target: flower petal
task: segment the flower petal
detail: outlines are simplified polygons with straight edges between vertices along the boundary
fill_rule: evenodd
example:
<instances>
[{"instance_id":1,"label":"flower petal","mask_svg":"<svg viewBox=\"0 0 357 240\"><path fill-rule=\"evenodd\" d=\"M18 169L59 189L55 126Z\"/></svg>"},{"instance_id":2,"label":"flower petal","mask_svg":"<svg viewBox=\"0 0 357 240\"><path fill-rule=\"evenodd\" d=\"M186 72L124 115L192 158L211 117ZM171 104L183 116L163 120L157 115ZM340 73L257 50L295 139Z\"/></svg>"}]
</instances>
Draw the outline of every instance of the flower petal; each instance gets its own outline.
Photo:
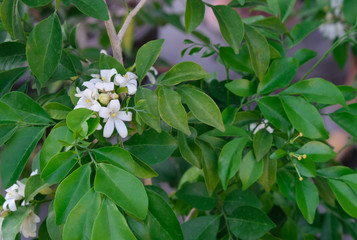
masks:
<instances>
[{"instance_id":1,"label":"flower petal","mask_svg":"<svg viewBox=\"0 0 357 240\"><path fill-rule=\"evenodd\" d=\"M111 100L108 105L108 109L111 110L109 111L115 113L119 111L120 109L120 103L118 99L113 99L115 100Z\"/></svg>"},{"instance_id":2,"label":"flower petal","mask_svg":"<svg viewBox=\"0 0 357 240\"><path fill-rule=\"evenodd\" d=\"M123 121L122 121L117 118L115 120L115 126L120 136L123 138L127 137L128 133L127 127L126 126Z\"/></svg>"},{"instance_id":3,"label":"flower petal","mask_svg":"<svg viewBox=\"0 0 357 240\"><path fill-rule=\"evenodd\" d=\"M137 79L137 75L131 72L127 72L126 75L128 80Z\"/></svg>"},{"instance_id":4,"label":"flower petal","mask_svg":"<svg viewBox=\"0 0 357 240\"><path fill-rule=\"evenodd\" d=\"M95 101L92 106L91 109L92 110L96 112L99 112L101 108L101 105L96 101Z\"/></svg>"},{"instance_id":5,"label":"flower petal","mask_svg":"<svg viewBox=\"0 0 357 240\"><path fill-rule=\"evenodd\" d=\"M125 79L122 75L118 74L115 76L114 82L116 85L120 85L121 86L122 84L126 83L126 77Z\"/></svg>"},{"instance_id":6,"label":"flower petal","mask_svg":"<svg viewBox=\"0 0 357 240\"><path fill-rule=\"evenodd\" d=\"M117 116L120 120L125 121L131 121L132 119L132 112L120 111L119 112Z\"/></svg>"},{"instance_id":7,"label":"flower petal","mask_svg":"<svg viewBox=\"0 0 357 240\"><path fill-rule=\"evenodd\" d=\"M113 91L114 89L114 83L112 82L104 82L103 85L104 90L107 91Z\"/></svg>"},{"instance_id":8,"label":"flower petal","mask_svg":"<svg viewBox=\"0 0 357 240\"><path fill-rule=\"evenodd\" d=\"M113 69L105 69L100 71L100 75L101 75L103 81L106 82L111 82L111 79L113 75L117 74L117 72L115 68L111 68Z\"/></svg>"},{"instance_id":9,"label":"flower petal","mask_svg":"<svg viewBox=\"0 0 357 240\"><path fill-rule=\"evenodd\" d=\"M134 95L135 94L137 90L137 86L136 86L132 84L128 84L127 87L129 96L130 95Z\"/></svg>"},{"instance_id":10,"label":"flower petal","mask_svg":"<svg viewBox=\"0 0 357 240\"><path fill-rule=\"evenodd\" d=\"M109 118L104 127L103 134L104 137L109 138L112 134L114 130L114 120L113 118Z\"/></svg>"},{"instance_id":11,"label":"flower petal","mask_svg":"<svg viewBox=\"0 0 357 240\"><path fill-rule=\"evenodd\" d=\"M99 116L102 118L109 118L110 116L110 112L108 108L106 107L101 107L99 111Z\"/></svg>"}]
</instances>

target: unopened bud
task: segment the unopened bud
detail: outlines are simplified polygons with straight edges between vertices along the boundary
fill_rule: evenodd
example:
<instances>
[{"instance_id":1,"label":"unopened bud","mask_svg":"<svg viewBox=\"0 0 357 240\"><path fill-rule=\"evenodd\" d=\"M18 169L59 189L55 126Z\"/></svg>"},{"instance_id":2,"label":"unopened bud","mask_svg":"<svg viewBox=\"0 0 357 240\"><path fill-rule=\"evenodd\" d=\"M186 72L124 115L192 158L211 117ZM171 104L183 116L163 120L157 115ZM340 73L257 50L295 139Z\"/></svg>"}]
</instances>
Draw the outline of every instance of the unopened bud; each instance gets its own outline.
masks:
<instances>
[{"instance_id":1,"label":"unopened bud","mask_svg":"<svg viewBox=\"0 0 357 240\"><path fill-rule=\"evenodd\" d=\"M107 94L103 93L99 95L99 99L100 103L104 104L102 105L106 105L108 104L110 100L110 96Z\"/></svg>"},{"instance_id":2,"label":"unopened bud","mask_svg":"<svg viewBox=\"0 0 357 240\"><path fill-rule=\"evenodd\" d=\"M44 189L39 192L43 195L48 195L52 193L52 189L48 187Z\"/></svg>"},{"instance_id":3,"label":"unopened bud","mask_svg":"<svg viewBox=\"0 0 357 240\"><path fill-rule=\"evenodd\" d=\"M303 181L303 178L301 177L299 177L299 181Z\"/></svg>"}]
</instances>

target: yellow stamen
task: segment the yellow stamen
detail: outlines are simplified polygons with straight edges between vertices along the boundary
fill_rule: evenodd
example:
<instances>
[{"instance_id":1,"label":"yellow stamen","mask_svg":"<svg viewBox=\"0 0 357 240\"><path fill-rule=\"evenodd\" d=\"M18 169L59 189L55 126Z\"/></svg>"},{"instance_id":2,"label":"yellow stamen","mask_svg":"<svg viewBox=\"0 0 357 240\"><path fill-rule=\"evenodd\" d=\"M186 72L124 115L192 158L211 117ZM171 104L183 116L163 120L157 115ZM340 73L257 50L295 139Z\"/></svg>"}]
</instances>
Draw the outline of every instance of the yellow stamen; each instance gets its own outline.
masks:
<instances>
[{"instance_id":1,"label":"yellow stamen","mask_svg":"<svg viewBox=\"0 0 357 240\"><path fill-rule=\"evenodd\" d=\"M124 76L125 76L126 79L128 76L127 72Z\"/></svg>"},{"instance_id":2,"label":"yellow stamen","mask_svg":"<svg viewBox=\"0 0 357 240\"><path fill-rule=\"evenodd\" d=\"M89 103L91 101L88 99L86 99L86 103Z\"/></svg>"},{"instance_id":3,"label":"yellow stamen","mask_svg":"<svg viewBox=\"0 0 357 240\"><path fill-rule=\"evenodd\" d=\"M299 136L297 136L291 140L290 141L291 144L293 144L298 138L303 136L303 133L300 132L298 135Z\"/></svg>"},{"instance_id":4,"label":"yellow stamen","mask_svg":"<svg viewBox=\"0 0 357 240\"><path fill-rule=\"evenodd\" d=\"M116 117L116 113L112 113L112 115L111 113L112 117Z\"/></svg>"},{"instance_id":5,"label":"yellow stamen","mask_svg":"<svg viewBox=\"0 0 357 240\"><path fill-rule=\"evenodd\" d=\"M118 97L118 94L114 94L114 98L117 99L118 99L119 95Z\"/></svg>"},{"instance_id":6,"label":"yellow stamen","mask_svg":"<svg viewBox=\"0 0 357 240\"><path fill-rule=\"evenodd\" d=\"M103 77L100 78L104 81L105 81L105 78Z\"/></svg>"},{"instance_id":7,"label":"yellow stamen","mask_svg":"<svg viewBox=\"0 0 357 240\"><path fill-rule=\"evenodd\" d=\"M305 155L304 153L302 157L304 158L302 159L304 159L308 158L307 157L306 153Z\"/></svg>"},{"instance_id":8,"label":"yellow stamen","mask_svg":"<svg viewBox=\"0 0 357 240\"><path fill-rule=\"evenodd\" d=\"M303 135L302 131L301 133L300 131L299 136L302 137Z\"/></svg>"},{"instance_id":9,"label":"yellow stamen","mask_svg":"<svg viewBox=\"0 0 357 240\"><path fill-rule=\"evenodd\" d=\"M303 178L301 177L300 176L299 181L303 181Z\"/></svg>"},{"instance_id":10,"label":"yellow stamen","mask_svg":"<svg viewBox=\"0 0 357 240\"><path fill-rule=\"evenodd\" d=\"M302 159L300 155L297 159L300 161Z\"/></svg>"}]
</instances>

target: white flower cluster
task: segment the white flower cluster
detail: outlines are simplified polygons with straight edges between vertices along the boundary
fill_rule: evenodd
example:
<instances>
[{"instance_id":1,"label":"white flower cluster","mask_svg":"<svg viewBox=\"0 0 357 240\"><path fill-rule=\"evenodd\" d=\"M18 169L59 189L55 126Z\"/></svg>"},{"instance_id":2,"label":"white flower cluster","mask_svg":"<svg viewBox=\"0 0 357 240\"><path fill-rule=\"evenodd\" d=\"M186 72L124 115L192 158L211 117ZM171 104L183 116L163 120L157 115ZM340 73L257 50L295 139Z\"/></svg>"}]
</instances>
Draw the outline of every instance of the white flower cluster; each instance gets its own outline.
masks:
<instances>
[{"instance_id":1,"label":"white flower cluster","mask_svg":"<svg viewBox=\"0 0 357 240\"><path fill-rule=\"evenodd\" d=\"M342 37L345 33L345 27L341 21L339 20L343 20L343 15L341 15L341 11L343 3L343 0L331 0L331 8L333 11L327 13L326 16L326 22L322 24L319 28L319 30L322 34L322 35L330 40L334 40L338 37Z\"/></svg>"},{"instance_id":2,"label":"white flower cluster","mask_svg":"<svg viewBox=\"0 0 357 240\"><path fill-rule=\"evenodd\" d=\"M135 94L137 90L137 77L133 72L128 72L123 76L114 69L104 69L100 71L100 74L92 74L92 79L83 83L86 89L82 91L78 88L75 96L80 98L75 108L86 108L91 110L97 112L105 124L103 131L103 137L109 138L112 134L115 128L121 137L124 138L128 135L128 131L124 121L132 121L132 113L127 111L120 111L121 106L120 105L119 96L116 92L117 88L127 88L127 93L131 95ZM101 126L97 129L100 130Z\"/></svg>"},{"instance_id":3,"label":"white flower cluster","mask_svg":"<svg viewBox=\"0 0 357 240\"><path fill-rule=\"evenodd\" d=\"M249 125L249 130L252 131L254 130L253 134L255 135L259 130L264 129L266 129L271 135L274 131L274 129L269 126L268 125L268 120L264 119L262 123L261 123L257 126L256 122Z\"/></svg>"},{"instance_id":4,"label":"white flower cluster","mask_svg":"<svg viewBox=\"0 0 357 240\"><path fill-rule=\"evenodd\" d=\"M22 201L21 206L24 206L29 204L24 201L25 195L25 185L18 180L15 185L14 183L10 188L6 189L5 201L2 206L3 210L0 214L0 240L2 239L2 224L4 220L4 216L10 211L12 212L17 211L16 201ZM20 228L20 232L27 238L32 237L36 237L36 228L37 230L36 224L40 222L40 218L34 213L32 209L30 209L27 215ZM38 174L38 170L36 170L31 173L30 177L31 176Z\"/></svg>"}]
</instances>

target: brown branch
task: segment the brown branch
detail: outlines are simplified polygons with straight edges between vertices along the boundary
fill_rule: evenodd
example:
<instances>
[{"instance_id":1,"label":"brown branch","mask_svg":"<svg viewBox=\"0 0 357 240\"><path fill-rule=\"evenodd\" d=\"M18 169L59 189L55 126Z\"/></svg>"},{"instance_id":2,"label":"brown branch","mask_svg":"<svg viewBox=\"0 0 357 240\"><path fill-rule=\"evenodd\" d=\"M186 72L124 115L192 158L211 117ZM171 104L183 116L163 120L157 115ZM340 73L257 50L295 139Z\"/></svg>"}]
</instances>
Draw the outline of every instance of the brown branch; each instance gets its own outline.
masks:
<instances>
[{"instance_id":1,"label":"brown branch","mask_svg":"<svg viewBox=\"0 0 357 240\"><path fill-rule=\"evenodd\" d=\"M198 210L196 208L192 208L188 215L185 219L184 222L186 222L190 220L191 218L192 220L192 218L196 212Z\"/></svg>"},{"instance_id":2,"label":"brown branch","mask_svg":"<svg viewBox=\"0 0 357 240\"><path fill-rule=\"evenodd\" d=\"M108 5L107 4L108 10L109 20L105 22L106 31L107 31L110 41L113 53L113 57L123 64L121 45L119 43L119 39L118 41L116 30L112 19L111 16Z\"/></svg>"}]
</instances>

